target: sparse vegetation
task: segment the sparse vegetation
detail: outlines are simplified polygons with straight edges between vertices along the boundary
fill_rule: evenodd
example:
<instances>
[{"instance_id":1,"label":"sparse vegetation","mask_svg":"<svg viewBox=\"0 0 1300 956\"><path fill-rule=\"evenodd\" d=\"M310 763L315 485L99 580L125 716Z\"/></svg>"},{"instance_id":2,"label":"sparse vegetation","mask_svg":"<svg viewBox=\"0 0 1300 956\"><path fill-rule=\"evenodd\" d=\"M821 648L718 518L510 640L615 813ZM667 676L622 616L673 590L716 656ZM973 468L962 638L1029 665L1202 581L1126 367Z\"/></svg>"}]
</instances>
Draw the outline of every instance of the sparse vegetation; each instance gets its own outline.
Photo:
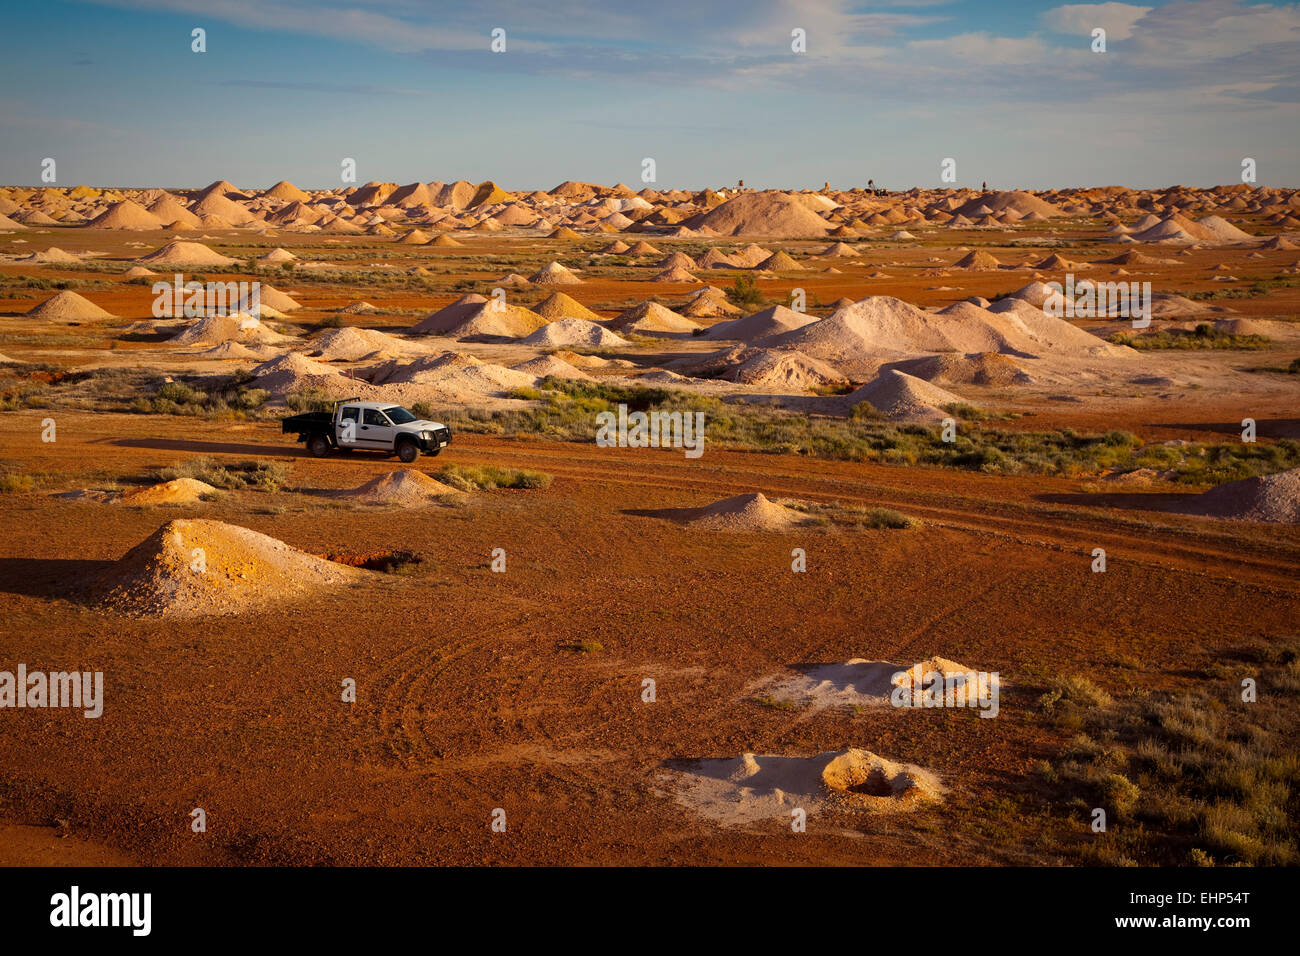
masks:
<instances>
[{"instance_id":1,"label":"sparse vegetation","mask_svg":"<svg viewBox=\"0 0 1300 956\"><path fill-rule=\"evenodd\" d=\"M1212 349L1233 350L1259 350L1268 348L1272 341L1265 336L1254 334L1235 334L1222 331L1207 323L1199 323L1193 331L1169 330L1143 334L1135 334L1131 332L1121 332L1111 335L1107 340L1113 344L1131 347L1140 350L1208 350Z\"/></svg>"},{"instance_id":2,"label":"sparse vegetation","mask_svg":"<svg viewBox=\"0 0 1300 956\"><path fill-rule=\"evenodd\" d=\"M883 508L872 508L867 513L865 523L867 527L875 529L915 529L922 526L922 522L891 509Z\"/></svg>"},{"instance_id":3,"label":"sparse vegetation","mask_svg":"<svg viewBox=\"0 0 1300 956\"><path fill-rule=\"evenodd\" d=\"M1211 485L1300 466L1300 441L1286 439L1271 443L1144 443L1134 434L1116 429L1102 434L1083 434L1069 428L1050 432L1015 431L976 423L962 423L954 442L943 442L940 428L922 425L899 425L884 420L865 403L858 404L850 418L803 414L756 404L732 403L686 391L548 378L523 394L539 396L539 406L505 410L427 408L421 415L449 424L454 430L507 436L526 435L566 441L593 441L597 431L596 415L624 402L632 411L705 412L707 443L719 447L844 460L947 467L998 474L1047 475L1083 478L1107 472L1147 468L1170 473L1169 482L1190 485Z\"/></svg>"},{"instance_id":4,"label":"sparse vegetation","mask_svg":"<svg viewBox=\"0 0 1300 956\"><path fill-rule=\"evenodd\" d=\"M732 303L743 310L752 311L762 308L766 304L766 299L752 276L746 275L740 275L735 278L731 287L726 293L727 297Z\"/></svg>"},{"instance_id":5,"label":"sparse vegetation","mask_svg":"<svg viewBox=\"0 0 1300 956\"><path fill-rule=\"evenodd\" d=\"M552 476L535 470L502 468L494 466L467 466L449 465L440 470L435 477L440 481L460 491L493 490L502 488L511 489L540 489L548 487L552 481Z\"/></svg>"},{"instance_id":6,"label":"sparse vegetation","mask_svg":"<svg viewBox=\"0 0 1300 956\"><path fill-rule=\"evenodd\" d=\"M287 480L290 470L288 466L279 462L261 460L227 464L217 462L210 458L199 456L160 470L160 480L168 481L180 478L190 478L227 490L250 488L272 492L279 490Z\"/></svg>"},{"instance_id":7,"label":"sparse vegetation","mask_svg":"<svg viewBox=\"0 0 1300 956\"><path fill-rule=\"evenodd\" d=\"M300 413L320 411L332 411L336 397L321 389L313 388L306 388L294 392L288 393L285 397L286 406L295 413Z\"/></svg>"},{"instance_id":8,"label":"sparse vegetation","mask_svg":"<svg viewBox=\"0 0 1300 956\"><path fill-rule=\"evenodd\" d=\"M0 475L0 493L19 493L28 492L34 489L37 483L35 478L29 474L18 472L7 472Z\"/></svg>"},{"instance_id":9,"label":"sparse vegetation","mask_svg":"<svg viewBox=\"0 0 1300 956\"><path fill-rule=\"evenodd\" d=\"M138 397L131 405L131 410L140 413L188 415L211 417L241 417L262 407L270 396L266 390L249 387L241 375L215 383L212 392L181 381L163 381L157 384L152 394Z\"/></svg>"},{"instance_id":10,"label":"sparse vegetation","mask_svg":"<svg viewBox=\"0 0 1300 956\"><path fill-rule=\"evenodd\" d=\"M1036 777L1059 795L1059 806L1083 825L1097 806L1122 825L1091 836L1080 852L1085 860L1111 866L1126 859L1141 865L1294 865L1300 862L1300 816L1294 810L1300 790L1300 761L1289 744L1291 730L1284 704L1299 691L1295 642L1275 649L1242 651L1241 661L1268 691L1252 704L1241 703L1239 682L1223 681L1229 693L1219 694L1213 686L1184 693L1142 693L1119 701L1080 676L1056 679L1040 702L1044 714L1057 726L1078 731L1056 759L1036 766Z\"/></svg>"}]
</instances>

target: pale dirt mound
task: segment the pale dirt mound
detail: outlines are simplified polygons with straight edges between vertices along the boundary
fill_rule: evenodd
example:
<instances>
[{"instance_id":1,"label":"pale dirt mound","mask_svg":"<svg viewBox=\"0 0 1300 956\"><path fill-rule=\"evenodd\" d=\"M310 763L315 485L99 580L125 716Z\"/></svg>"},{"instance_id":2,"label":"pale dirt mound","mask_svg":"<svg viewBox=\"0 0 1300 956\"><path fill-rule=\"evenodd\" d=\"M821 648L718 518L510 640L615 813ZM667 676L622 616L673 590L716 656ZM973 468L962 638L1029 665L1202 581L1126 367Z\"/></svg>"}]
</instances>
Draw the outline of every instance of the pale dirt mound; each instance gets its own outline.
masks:
<instances>
[{"instance_id":1,"label":"pale dirt mound","mask_svg":"<svg viewBox=\"0 0 1300 956\"><path fill-rule=\"evenodd\" d=\"M123 200L114 204L87 225L92 228L120 230L155 230L163 228L164 221L151 213L143 207L130 200Z\"/></svg>"},{"instance_id":2,"label":"pale dirt mound","mask_svg":"<svg viewBox=\"0 0 1300 956\"><path fill-rule=\"evenodd\" d=\"M758 264L754 269L776 272L803 271L805 267L783 250L779 250L769 257Z\"/></svg>"},{"instance_id":3,"label":"pale dirt mound","mask_svg":"<svg viewBox=\"0 0 1300 956\"><path fill-rule=\"evenodd\" d=\"M546 355L512 366L511 369L541 379L551 377L580 380L591 380L591 377L587 375L578 368L556 355ZM570 355L575 353L562 353Z\"/></svg>"},{"instance_id":4,"label":"pale dirt mound","mask_svg":"<svg viewBox=\"0 0 1300 956\"><path fill-rule=\"evenodd\" d=\"M133 266L123 273L123 278L137 278L157 275L158 274L142 266Z\"/></svg>"},{"instance_id":5,"label":"pale dirt mound","mask_svg":"<svg viewBox=\"0 0 1300 956\"><path fill-rule=\"evenodd\" d=\"M1300 468L1296 468L1269 476L1253 477L1221 485L1177 504L1173 510L1183 513L1237 520L1289 524L1300 524Z\"/></svg>"},{"instance_id":6,"label":"pale dirt mound","mask_svg":"<svg viewBox=\"0 0 1300 956\"><path fill-rule=\"evenodd\" d=\"M960 397L923 380L890 368L882 372L877 378L844 397L845 404L851 408L865 401L886 418L892 421L926 423L938 422L951 415L943 410L944 406L964 402Z\"/></svg>"},{"instance_id":7,"label":"pale dirt mound","mask_svg":"<svg viewBox=\"0 0 1300 956\"><path fill-rule=\"evenodd\" d=\"M302 308L301 304L287 294L263 282L259 287L259 300L261 306L270 308L283 313Z\"/></svg>"},{"instance_id":8,"label":"pale dirt mound","mask_svg":"<svg viewBox=\"0 0 1300 956\"><path fill-rule=\"evenodd\" d=\"M1222 331L1230 334L1241 335L1252 335L1269 336L1271 330L1264 321L1240 318L1236 319L1219 320L1214 324Z\"/></svg>"},{"instance_id":9,"label":"pale dirt mound","mask_svg":"<svg viewBox=\"0 0 1300 956\"><path fill-rule=\"evenodd\" d=\"M626 340L602 326L580 318L561 318L545 325L522 340L522 344L541 347L567 347L572 346L595 347L621 347L629 344Z\"/></svg>"},{"instance_id":10,"label":"pale dirt mound","mask_svg":"<svg viewBox=\"0 0 1300 956\"><path fill-rule=\"evenodd\" d=\"M500 188L495 182L488 180L480 184L467 205L473 207L510 202L515 198L512 194Z\"/></svg>"},{"instance_id":11,"label":"pale dirt mound","mask_svg":"<svg viewBox=\"0 0 1300 956\"><path fill-rule=\"evenodd\" d=\"M371 380L374 385L393 386L402 385L419 386L415 389L400 390L402 394L450 403L465 403L491 397L503 397L514 389L536 386L537 377L492 363L485 363L469 355L447 351L437 356L424 357L405 365L394 362L385 363L374 370Z\"/></svg>"},{"instance_id":12,"label":"pale dirt mound","mask_svg":"<svg viewBox=\"0 0 1300 956\"><path fill-rule=\"evenodd\" d=\"M675 251L657 263L658 267L665 270L669 270L678 267L685 269L693 269L697 267L696 261L686 254L680 251Z\"/></svg>"},{"instance_id":13,"label":"pale dirt mound","mask_svg":"<svg viewBox=\"0 0 1300 956\"><path fill-rule=\"evenodd\" d=\"M818 238L826 236L832 228L828 222L793 195L781 192L743 193L707 212L698 215L686 221L685 225L692 229L708 228L718 235L741 236L764 236L802 238Z\"/></svg>"},{"instance_id":14,"label":"pale dirt mound","mask_svg":"<svg viewBox=\"0 0 1300 956\"><path fill-rule=\"evenodd\" d=\"M313 341L314 350L309 353L319 361L357 361L376 354L384 355L412 351L411 344L399 338L371 329L345 327L327 331Z\"/></svg>"},{"instance_id":15,"label":"pale dirt mound","mask_svg":"<svg viewBox=\"0 0 1300 956\"><path fill-rule=\"evenodd\" d=\"M1038 217L1049 218L1065 215L1062 210L1043 200L1029 193L1018 191L1002 191L991 194L981 194L961 205L955 212L962 216L985 215L991 213L999 213L1010 210L1024 217L1036 213Z\"/></svg>"},{"instance_id":16,"label":"pale dirt mound","mask_svg":"<svg viewBox=\"0 0 1300 956\"><path fill-rule=\"evenodd\" d=\"M1005 297L1018 299L1032 305L1041 310L1047 299L1054 295L1054 290L1045 283L1038 281L1034 281Z\"/></svg>"},{"instance_id":17,"label":"pale dirt mound","mask_svg":"<svg viewBox=\"0 0 1300 956\"><path fill-rule=\"evenodd\" d=\"M696 267L704 269L730 269L741 268L740 264L723 253L715 247L710 247L705 254L696 260Z\"/></svg>"},{"instance_id":18,"label":"pale dirt mound","mask_svg":"<svg viewBox=\"0 0 1300 956\"><path fill-rule=\"evenodd\" d=\"M192 205L191 212L199 216L206 225L209 221L209 217L214 217L229 225L240 226L253 222L259 218L238 202L217 191L211 191Z\"/></svg>"},{"instance_id":19,"label":"pale dirt mound","mask_svg":"<svg viewBox=\"0 0 1300 956\"><path fill-rule=\"evenodd\" d=\"M278 247L258 258L258 262L269 264L279 264L290 262L297 261L298 257L283 248Z\"/></svg>"},{"instance_id":20,"label":"pale dirt mound","mask_svg":"<svg viewBox=\"0 0 1300 956\"><path fill-rule=\"evenodd\" d=\"M782 305L775 305L739 319L721 322L709 328L701 337L711 340L734 340L746 342L754 342L796 330L818 321L816 317L792 310Z\"/></svg>"},{"instance_id":21,"label":"pale dirt mound","mask_svg":"<svg viewBox=\"0 0 1300 956\"><path fill-rule=\"evenodd\" d=\"M268 189L263 193L264 197L271 198L288 202L296 200L301 201L309 201L311 197L307 193L286 180L281 180Z\"/></svg>"},{"instance_id":22,"label":"pale dirt mound","mask_svg":"<svg viewBox=\"0 0 1300 956\"><path fill-rule=\"evenodd\" d=\"M138 258L138 262L160 265L207 265L212 266L233 264L240 261L225 256L200 243L194 242L174 241L153 252Z\"/></svg>"},{"instance_id":23,"label":"pale dirt mound","mask_svg":"<svg viewBox=\"0 0 1300 956\"><path fill-rule=\"evenodd\" d=\"M412 334L446 334L475 314L482 305L488 302L487 298L474 292L463 296L455 302L431 314L410 329Z\"/></svg>"},{"instance_id":24,"label":"pale dirt mound","mask_svg":"<svg viewBox=\"0 0 1300 956\"><path fill-rule=\"evenodd\" d=\"M900 363L896 366L899 370L932 383L943 385L954 385L1007 386L1033 383L1033 379L1018 366L1010 356L998 353L975 353L964 355L946 353Z\"/></svg>"},{"instance_id":25,"label":"pale dirt mound","mask_svg":"<svg viewBox=\"0 0 1300 956\"><path fill-rule=\"evenodd\" d=\"M737 363L725 371L722 377L730 381L762 388L776 388L793 392L803 392L816 388L847 383L846 377L831 365L793 350L747 349L742 352Z\"/></svg>"},{"instance_id":26,"label":"pale dirt mound","mask_svg":"<svg viewBox=\"0 0 1300 956\"><path fill-rule=\"evenodd\" d=\"M933 674L953 683L952 703L962 706L977 706L981 693L999 687L999 682L990 675L982 681L973 669L940 657L932 658L908 665L854 658L845 663L818 664L800 668L795 676L778 675L754 684L753 693L781 702L788 702L818 710L839 706L892 706L891 697L897 687L906 687L909 693L904 706L912 706L911 692L924 693L930 685L937 683ZM960 674L965 680L958 690L955 679Z\"/></svg>"},{"instance_id":27,"label":"pale dirt mound","mask_svg":"<svg viewBox=\"0 0 1300 956\"><path fill-rule=\"evenodd\" d=\"M618 368L629 369L639 368L635 363L622 359L605 359L595 355L586 355L567 350L559 350L552 355L575 368L604 369ZM522 369L532 363L525 363L515 368Z\"/></svg>"},{"instance_id":28,"label":"pale dirt mound","mask_svg":"<svg viewBox=\"0 0 1300 956\"><path fill-rule=\"evenodd\" d=\"M374 576L368 573L307 554L281 541L241 527L203 518L170 521L109 568L89 589L92 603L102 610L134 616L186 617L244 613L307 596L323 588L352 586Z\"/></svg>"},{"instance_id":29,"label":"pale dirt mound","mask_svg":"<svg viewBox=\"0 0 1300 956\"><path fill-rule=\"evenodd\" d=\"M710 286L691 295L686 305L679 310L683 316L701 318L723 316L739 316L743 312L740 308L731 304L726 298L725 294L712 292Z\"/></svg>"},{"instance_id":30,"label":"pale dirt mound","mask_svg":"<svg viewBox=\"0 0 1300 956\"><path fill-rule=\"evenodd\" d=\"M197 357L221 360L250 360L260 362L266 361L277 354L273 348L262 345L247 346L235 341L227 341L197 353Z\"/></svg>"},{"instance_id":31,"label":"pale dirt mound","mask_svg":"<svg viewBox=\"0 0 1300 956\"><path fill-rule=\"evenodd\" d=\"M994 304L1002 311L983 309L965 301L932 314L892 297L876 296L864 299L804 327L768 340L765 344L793 348L849 371L874 369L885 360L916 356L921 353L954 352L964 353L993 352L1029 357L1046 353L1057 356L1128 356L1132 351L1108 343L1062 319L1052 317L1018 299L1004 299Z\"/></svg>"},{"instance_id":32,"label":"pale dirt mound","mask_svg":"<svg viewBox=\"0 0 1300 956\"><path fill-rule=\"evenodd\" d=\"M356 300L335 310L340 314L353 315L372 314L379 311L378 307L364 300Z\"/></svg>"},{"instance_id":33,"label":"pale dirt mound","mask_svg":"<svg viewBox=\"0 0 1300 956\"><path fill-rule=\"evenodd\" d=\"M542 285L561 285L580 284L584 282L568 268L557 262L553 261L528 278L531 283Z\"/></svg>"},{"instance_id":34,"label":"pale dirt mound","mask_svg":"<svg viewBox=\"0 0 1300 956\"><path fill-rule=\"evenodd\" d=\"M1252 241L1256 238L1233 225L1226 220L1216 215L1209 215L1195 222L1199 232L1196 237L1213 242L1239 242Z\"/></svg>"},{"instance_id":35,"label":"pale dirt mound","mask_svg":"<svg viewBox=\"0 0 1300 956\"><path fill-rule=\"evenodd\" d=\"M852 258L859 255L858 251L851 246L841 241L834 243L818 254L821 257L844 258Z\"/></svg>"},{"instance_id":36,"label":"pale dirt mound","mask_svg":"<svg viewBox=\"0 0 1300 956\"><path fill-rule=\"evenodd\" d=\"M1179 216L1170 216L1138 231L1139 222L1130 238L1142 242L1155 242L1192 243L1204 238L1195 224Z\"/></svg>"},{"instance_id":37,"label":"pale dirt mound","mask_svg":"<svg viewBox=\"0 0 1300 956\"><path fill-rule=\"evenodd\" d=\"M334 396L364 394L363 384L342 375L336 370L296 352L291 352L255 367L251 372L257 388L264 389L277 397L310 388L321 389Z\"/></svg>"},{"instance_id":38,"label":"pale dirt mound","mask_svg":"<svg viewBox=\"0 0 1300 956\"><path fill-rule=\"evenodd\" d=\"M526 308L512 305L502 305L499 300L494 299L476 307L469 316L444 334L457 339L486 338L522 338L530 335L547 324L547 320Z\"/></svg>"},{"instance_id":39,"label":"pale dirt mound","mask_svg":"<svg viewBox=\"0 0 1300 956\"><path fill-rule=\"evenodd\" d=\"M123 492L116 500L121 503L135 505L190 504L202 500L204 496L218 493L214 486L192 478L181 478L138 489L134 489Z\"/></svg>"},{"instance_id":40,"label":"pale dirt mound","mask_svg":"<svg viewBox=\"0 0 1300 956\"><path fill-rule=\"evenodd\" d=\"M1210 314L1220 314L1231 313L1235 310L1225 306L1216 306L1193 300L1173 293L1152 293L1151 302L1151 313L1153 317L1164 318L1186 317Z\"/></svg>"},{"instance_id":41,"label":"pale dirt mound","mask_svg":"<svg viewBox=\"0 0 1300 956\"><path fill-rule=\"evenodd\" d=\"M609 322L609 327L618 331L639 334L673 333L688 332L700 327L698 324L655 302L644 302L624 312Z\"/></svg>"},{"instance_id":42,"label":"pale dirt mound","mask_svg":"<svg viewBox=\"0 0 1300 956\"><path fill-rule=\"evenodd\" d=\"M771 501L761 493L749 493L725 499L699 509L691 509L695 513L685 522L691 527L704 530L738 532L779 532L789 530L806 523L808 519L799 513Z\"/></svg>"},{"instance_id":43,"label":"pale dirt mound","mask_svg":"<svg viewBox=\"0 0 1300 956\"><path fill-rule=\"evenodd\" d=\"M697 283L702 281L683 266L674 266L659 273L650 281L661 283Z\"/></svg>"},{"instance_id":44,"label":"pale dirt mound","mask_svg":"<svg viewBox=\"0 0 1300 956\"><path fill-rule=\"evenodd\" d=\"M462 493L414 469L403 469L376 477L355 489L338 493L338 497L366 504L417 507L428 504L444 497Z\"/></svg>"},{"instance_id":45,"label":"pale dirt mound","mask_svg":"<svg viewBox=\"0 0 1300 956\"><path fill-rule=\"evenodd\" d=\"M999 261L991 254L982 250L977 250L969 253L954 264L953 268L971 271L996 271L1000 266Z\"/></svg>"},{"instance_id":46,"label":"pale dirt mound","mask_svg":"<svg viewBox=\"0 0 1300 956\"><path fill-rule=\"evenodd\" d=\"M78 294L69 290L63 290L25 313L27 317L50 320L87 320L113 318L111 314Z\"/></svg>"},{"instance_id":47,"label":"pale dirt mound","mask_svg":"<svg viewBox=\"0 0 1300 956\"><path fill-rule=\"evenodd\" d=\"M53 264L75 264L82 261L81 257L67 252L57 247L50 247L44 251L34 252L27 256L21 257L18 261Z\"/></svg>"},{"instance_id":48,"label":"pale dirt mound","mask_svg":"<svg viewBox=\"0 0 1300 956\"><path fill-rule=\"evenodd\" d=\"M549 319L572 318L582 319L592 322L600 320L600 316L569 296L561 292L554 292L532 309L535 313Z\"/></svg>"},{"instance_id":49,"label":"pale dirt mound","mask_svg":"<svg viewBox=\"0 0 1300 956\"><path fill-rule=\"evenodd\" d=\"M676 802L722 826L743 826L776 819L788 828L793 809L802 809L809 815L839 809L877 813L906 812L942 798L945 790L937 776L918 766L892 762L867 750L851 749L806 758L746 753L737 758L697 760L684 765L674 776Z\"/></svg>"},{"instance_id":50,"label":"pale dirt mound","mask_svg":"<svg viewBox=\"0 0 1300 956\"><path fill-rule=\"evenodd\" d=\"M214 315L201 317L183 329L169 341L177 345L218 345L230 342L268 344L284 342L288 338L271 330L257 318L244 313L229 315Z\"/></svg>"},{"instance_id":51,"label":"pale dirt mound","mask_svg":"<svg viewBox=\"0 0 1300 956\"><path fill-rule=\"evenodd\" d=\"M1295 250L1300 248L1294 243L1281 236L1275 236L1261 244L1259 248L1273 250Z\"/></svg>"}]
</instances>

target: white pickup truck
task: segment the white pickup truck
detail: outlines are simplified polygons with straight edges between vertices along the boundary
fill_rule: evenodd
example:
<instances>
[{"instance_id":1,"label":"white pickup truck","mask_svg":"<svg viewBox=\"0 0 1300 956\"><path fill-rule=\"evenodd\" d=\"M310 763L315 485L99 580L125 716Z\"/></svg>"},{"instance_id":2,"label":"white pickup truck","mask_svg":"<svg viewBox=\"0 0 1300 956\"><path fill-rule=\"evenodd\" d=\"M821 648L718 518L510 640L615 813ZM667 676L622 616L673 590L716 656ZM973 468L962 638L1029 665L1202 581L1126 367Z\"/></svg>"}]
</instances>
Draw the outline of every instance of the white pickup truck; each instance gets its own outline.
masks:
<instances>
[{"instance_id":1,"label":"white pickup truck","mask_svg":"<svg viewBox=\"0 0 1300 956\"><path fill-rule=\"evenodd\" d=\"M311 455L319 458L328 456L333 450L376 450L395 455L404 463L413 462L423 453L435 456L451 442L451 431L446 425L421 419L402 406L385 402L364 401L354 398L336 402L332 412L312 412L291 416L282 420L282 434L295 433Z\"/></svg>"}]
</instances>

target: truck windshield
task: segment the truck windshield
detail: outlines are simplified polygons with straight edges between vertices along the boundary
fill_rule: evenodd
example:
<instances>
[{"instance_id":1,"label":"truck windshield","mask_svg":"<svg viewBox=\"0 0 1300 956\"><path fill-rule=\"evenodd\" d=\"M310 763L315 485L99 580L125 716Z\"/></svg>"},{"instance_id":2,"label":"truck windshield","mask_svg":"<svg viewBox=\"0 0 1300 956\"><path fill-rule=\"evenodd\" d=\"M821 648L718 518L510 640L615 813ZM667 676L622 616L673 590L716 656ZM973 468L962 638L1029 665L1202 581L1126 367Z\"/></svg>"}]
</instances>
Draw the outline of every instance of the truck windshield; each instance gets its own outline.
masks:
<instances>
[{"instance_id":1,"label":"truck windshield","mask_svg":"<svg viewBox=\"0 0 1300 956\"><path fill-rule=\"evenodd\" d=\"M397 406L384 407L383 411L394 424L400 425L409 423L417 420L415 415L404 407Z\"/></svg>"}]
</instances>

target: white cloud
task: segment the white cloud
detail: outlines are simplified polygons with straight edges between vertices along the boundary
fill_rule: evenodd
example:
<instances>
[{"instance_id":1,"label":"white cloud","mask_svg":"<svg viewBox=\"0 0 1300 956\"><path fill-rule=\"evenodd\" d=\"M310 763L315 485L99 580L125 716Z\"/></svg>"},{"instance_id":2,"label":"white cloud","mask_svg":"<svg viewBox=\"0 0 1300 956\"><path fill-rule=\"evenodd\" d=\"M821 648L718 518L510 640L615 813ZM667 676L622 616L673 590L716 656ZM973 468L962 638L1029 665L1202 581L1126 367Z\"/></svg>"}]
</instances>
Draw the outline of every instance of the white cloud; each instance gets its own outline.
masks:
<instances>
[{"instance_id":1,"label":"white cloud","mask_svg":"<svg viewBox=\"0 0 1300 956\"><path fill-rule=\"evenodd\" d=\"M1135 26L1154 8L1115 2L1104 2L1095 4L1074 4L1064 5L1045 12L1040 18L1045 28L1058 33L1090 36L1093 29L1100 27L1105 29L1109 40L1123 40L1132 36Z\"/></svg>"},{"instance_id":2,"label":"white cloud","mask_svg":"<svg viewBox=\"0 0 1300 956\"><path fill-rule=\"evenodd\" d=\"M1052 50L1039 37L1000 37L985 33L967 33L939 39L914 41L906 45L909 54L935 60L944 65L963 63L990 67L1052 63L1060 53Z\"/></svg>"}]
</instances>

